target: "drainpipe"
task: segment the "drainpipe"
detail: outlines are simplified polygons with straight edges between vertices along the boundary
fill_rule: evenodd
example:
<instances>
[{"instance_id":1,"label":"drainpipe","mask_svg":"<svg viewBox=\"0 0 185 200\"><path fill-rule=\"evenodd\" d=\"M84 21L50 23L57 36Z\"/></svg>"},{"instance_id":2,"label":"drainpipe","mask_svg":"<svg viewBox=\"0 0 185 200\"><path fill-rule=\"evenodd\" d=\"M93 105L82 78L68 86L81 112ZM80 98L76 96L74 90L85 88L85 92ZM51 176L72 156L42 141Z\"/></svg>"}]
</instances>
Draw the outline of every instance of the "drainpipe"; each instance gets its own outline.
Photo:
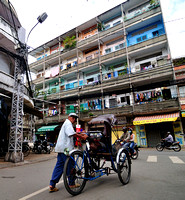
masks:
<instances>
[{"instance_id":1,"label":"drainpipe","mask_svg":"<svg viewBox=\"0 0 185 200\"><path fill-rule=\"evenodd\" d=\"M100 82L101 88L101 94L102 96L101 95L102 103L102 112L104 115L104 104L103 89L102 82L103 80L102 73L101 58L100 49L101 51L100 46L99 31L99 29L97 35L98 33L98 47L99 51L98 56L99 67L100 73L100 80L101 84ZM98 20L100 19L96 18L97 23L100 21Z\"/></svg>"},{"instance_id":2,"label":"drainpipe","mask_svg":"<svg viewBox=\"0 0 185 200\"><path fill-rule=\"evenodd\" d=\"M60 73L61 59L60 55L61 51L61 39L59 35L59 49L58 53L59 59L59 109L58 107L59 113L59 121L60 123L61 115L60 117L61 113L61 106L60 93L60 86L61 82Z\"/></svg>"},{"instance_id":3,"label":"drainpipe","mask_svg":"<svg viewBox=\"0 0 185 200\"><path fill-rule=\"evenodd\" d=\"M125 42L126 55L127 59L127 66L129 70L129 75L128 73L129 77L129 83L131 94L131 98L132 102L133 106L132 104L133 110L133 114L134 112L134 98L133 89L131 81L130 74L131 70L130 65L128 54L127 41L127 36L125 28L124 17L123 4L121 4L121 9L123 21L123 27Z\"/></svg>"},{"instance_id":4,"label":"drainpipe","mask_svg":"<svg viewBox=\"0 0 185 200\"><path fill-rule=\"evenodd\" d=\"M43 59L44 64L43 67L44 75L45 77L45 71L46 73L45 67L46 63L45 62L45 53L46 55L45 48L45 44L44 46L44 61ZM45 114L44 116L45 112L44 110L45 108L45 104L43 100L43 106L42 104L43 110L43 121L45 121ZM45 78L44 76L43 83L43 90L45 93Z\"/></svg>"},{"instance_id":5,"label":"drainpipe","mask_svg":"<svg viewBox=\"0 0 185 200\"><path fill-rule=\"evenodd\" d=\"M80 76L79 72L79 68L78 64L79 60L78 61L79 56L78 51L78 39L79 41L78 36L78 30L76 27L76 42L77 40L76 44L76 48L77 62L77 74L78 88L78 109L77 107L78 111L78 116L79 118L77 118L77 125L79 125L80 112L80 88L79 81L80 77L78 76Z\"/></svg>"}]
</instances>

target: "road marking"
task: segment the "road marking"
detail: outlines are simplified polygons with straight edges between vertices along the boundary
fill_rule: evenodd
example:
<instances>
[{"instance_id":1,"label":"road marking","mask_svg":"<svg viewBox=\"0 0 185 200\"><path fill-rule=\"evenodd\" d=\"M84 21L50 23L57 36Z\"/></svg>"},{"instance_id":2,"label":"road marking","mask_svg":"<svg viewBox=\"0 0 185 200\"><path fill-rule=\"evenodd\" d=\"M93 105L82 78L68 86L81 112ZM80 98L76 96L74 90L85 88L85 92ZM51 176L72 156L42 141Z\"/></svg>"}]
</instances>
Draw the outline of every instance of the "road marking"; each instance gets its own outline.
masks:
<instances>
[{"instance_id":1,"label":"road marking","mask_svg":"<svg viewBox=\"0 0 185 200\"><path fill-rule=\"evenodd\" d=\"M169 156L169 157L173 163L182 164L184 164L184 161L183 161L179 158L176 156Z\"/></svg>"},{"instance_id":2,"label":"road marking","mask_svg":"<svg viewBox=\"0 0 185 200\"><path fill-rule=\"evenodd\" d=\"M148 156L147 162L157 162L157 156Z\"/></svg>"},{"instance_id":3,"label":"road marking","mask_svg":"<svg viewBox=\"0 0 185 200\"><path fill-rule=\"evenodd\" d=\"M33 193L19 199L17 200L26 200L30 198L39 194L40 193L44 192L45 190L49 190L49 186L46 187L41 189ZM58 183L58 184L63 183L63 180Z\"/></svg>"}]
</instances>

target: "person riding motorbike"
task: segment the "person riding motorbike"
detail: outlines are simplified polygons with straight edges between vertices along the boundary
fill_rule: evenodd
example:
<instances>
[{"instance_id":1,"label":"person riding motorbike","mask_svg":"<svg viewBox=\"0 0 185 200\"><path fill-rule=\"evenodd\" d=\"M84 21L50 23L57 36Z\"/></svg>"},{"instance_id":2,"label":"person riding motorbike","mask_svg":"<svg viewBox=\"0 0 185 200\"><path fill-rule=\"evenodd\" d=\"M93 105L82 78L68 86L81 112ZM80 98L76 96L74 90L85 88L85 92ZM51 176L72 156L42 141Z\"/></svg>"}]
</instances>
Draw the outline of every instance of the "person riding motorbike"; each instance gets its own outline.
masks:
<instances>
[{"instance_id":1,"label":"person riding motorbike","mask_svg":"<svg viewBox=\"0 0 185 200\"><path fill-rule=\"evenodd\" d=\"M165 146L169 147L170 146L171 146L174 141L173 137L170 132L167 132L167 134L165 138L161 140L165 141L164 142Z\"/></svg>"},{"instance_id":2,"label":"person riding motorbike","mask_svg":"<svg viewBox=\"0 0 185 200\"><path fill-rule=\"evenodd\" d=\"M128 132L130 133L130 146L129 146L131 151L132 152L130 153L135 155L136 152L134 152L135 143L134 140L135 135L134 135L132 127L131 129L130 127Z\"/></svg>"},{"instance_id":3,"label":"person riding motorbike","mask_svg":"<svg viewBox=\"0 0 185 200\"><path fill-rule=\"evenodd\" d=\"M124 144L123 147L128 148L130 144L129 142L130 140L130 133L127 131L130 130L126 127L121 128L123 129L123 133L120 138L120 139L123 143Z\"/></svg>"}]
</instances>

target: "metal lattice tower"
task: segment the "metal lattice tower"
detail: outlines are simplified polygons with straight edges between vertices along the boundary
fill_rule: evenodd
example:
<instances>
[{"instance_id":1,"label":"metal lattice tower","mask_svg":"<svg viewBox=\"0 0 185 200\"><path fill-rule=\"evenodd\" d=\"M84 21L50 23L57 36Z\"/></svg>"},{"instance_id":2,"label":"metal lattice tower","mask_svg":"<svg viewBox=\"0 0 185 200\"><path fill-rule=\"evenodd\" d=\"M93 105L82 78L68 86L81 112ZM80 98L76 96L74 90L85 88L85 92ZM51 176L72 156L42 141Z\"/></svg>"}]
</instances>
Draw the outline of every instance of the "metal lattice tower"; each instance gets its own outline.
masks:
<instances>
[{"instance_id":1,"label":"metal lattice tower","mask_svg":"<svg viewBox=\"0 0 185 200\"><path fill-rule=\"evenodd\" d=\"M5 158L5 160L15 162L23 161L22 147L23 135L23 112L24 92L24 84L23 67L20 60L16 58L15 59L15 64L14 79L14 83L12 99L11 117L10 128L10 132L9 141L8 152Z\"/></svg>"},{"instance_id":2,"label":"metal lattice tower","mask_svg":"<svg viewBox=\"0 0 185 200\"><path fill-rule=\"evenodd\" d=\"M34 142L35 138L35 124L34 117L35 116L31 115L29 117L29 138L30 142Z\"/></svg>"}]
</instances>

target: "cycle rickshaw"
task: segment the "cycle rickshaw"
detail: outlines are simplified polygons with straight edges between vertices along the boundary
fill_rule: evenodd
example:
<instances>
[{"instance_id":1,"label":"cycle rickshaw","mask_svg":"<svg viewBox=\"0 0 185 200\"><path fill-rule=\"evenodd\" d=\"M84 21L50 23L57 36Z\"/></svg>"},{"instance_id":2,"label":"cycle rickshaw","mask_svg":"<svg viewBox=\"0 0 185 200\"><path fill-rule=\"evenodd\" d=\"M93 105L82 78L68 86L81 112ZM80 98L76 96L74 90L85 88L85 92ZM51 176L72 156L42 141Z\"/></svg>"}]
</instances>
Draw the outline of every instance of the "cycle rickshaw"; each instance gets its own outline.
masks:
<instances>
[{"instance_id":1,"label":"cycle rickshaw","mask_svg":"<svg viewBox=\"0 0 185 200\"><path fill-rule=\"evenodd\" d=\"M87 132L88 136L89 136L85 142L85 148L80 150L81 149L75 149L70 152L68 157L65 163L63 176L64 182L65 187L71 195L77 195L81 193L85 186L87 181L91 181L96 179L104 175L108 175L113 172L117 173L120 181L123 185L127 184L129 182L131 174L131 162L130 157L127 150L120 145L115 142L112 146L111 141L111 132L114 132L113 127L117 122L117 119L111 114L107 115L102 115L93 119L88 123L89 127L89 131Z\"/></svg>"}]
</instances>

